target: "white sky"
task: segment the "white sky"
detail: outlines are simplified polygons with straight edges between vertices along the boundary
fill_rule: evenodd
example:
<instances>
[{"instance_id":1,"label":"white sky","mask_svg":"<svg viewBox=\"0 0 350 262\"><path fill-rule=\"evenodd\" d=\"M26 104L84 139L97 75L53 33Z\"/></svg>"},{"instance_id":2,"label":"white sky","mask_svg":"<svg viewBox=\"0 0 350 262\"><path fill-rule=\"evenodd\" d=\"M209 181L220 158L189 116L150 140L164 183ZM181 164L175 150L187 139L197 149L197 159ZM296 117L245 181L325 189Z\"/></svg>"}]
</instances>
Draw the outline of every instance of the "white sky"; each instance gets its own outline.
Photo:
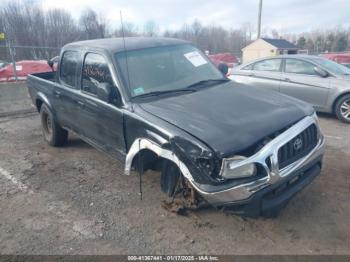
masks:
<instances>
[{"instance_id":1,"label":"white sky","mask_svg":"<svg viewBox=\"0 0 350 262\"><path fill-rule=\"evenodd\" d=\"M138 26L141 30L145 21L152 20L159 25L161 30L170 29L179 29L185 22L190 23L197 19L204 24L213 24L221 25L227 28L237 28L249 21L255 28L257 21L258 4L259 0L222 0L218 1L212 0L125 0L25 0L33 2L41 2L44 8L62 8L67 10L72 13L74 17L78 18L80 13L85 9L89 7L106 17L112 27L120 26L119 11L122 10L124 21L131 22ZM297 33L321 28L331 28L340 25L346 27L350 27L350 0L264 0L262 22L264 27L271 28L275 28L285 33Z\"/></svg>"}]
</instances>

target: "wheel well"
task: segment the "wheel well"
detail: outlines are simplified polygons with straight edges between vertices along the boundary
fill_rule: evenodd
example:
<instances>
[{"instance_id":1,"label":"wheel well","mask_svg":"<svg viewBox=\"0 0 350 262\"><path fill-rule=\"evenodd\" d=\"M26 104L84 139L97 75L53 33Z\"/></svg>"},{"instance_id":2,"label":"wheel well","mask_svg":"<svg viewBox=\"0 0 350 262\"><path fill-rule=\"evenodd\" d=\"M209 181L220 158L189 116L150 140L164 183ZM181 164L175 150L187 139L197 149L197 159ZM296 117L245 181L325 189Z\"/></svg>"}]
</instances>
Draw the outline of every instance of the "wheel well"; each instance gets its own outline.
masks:
<instances>
[{"instance_id":1,"label":"wheel well","mask_svg":"<svg viewBox=\"0 0 350 262\"><path fill-rule=\"evenodd\" d=\"M348 93L345 93L336 98L336 100L334 101L332 109L335 114L336 111L336 105L340 99L342 99L344 96L349 95L350 95L350 92L346 92Z\"/></svg>"},{"instance_id":2,"label":"wheel well","mask_svg":"<svg viewBox=\"0 0 350 262\"><path fill-rule=\"evenodd\" d=\"M138 170L139 164L139 159L140 155L142 160L143 160L143 167L144 171L151 169L152 170L159 170L161 166L161 162L163 161L163 158L158 156L157 154L152 151L148 149L143 149L135 155L132 161L132 167L133 167L137 170Z\"/></svg>"},{"instance_id":3,"label":"wheel well","mask_svg":"<svg viewBox=\"0 0 350 262\"><path fill-rule=\"evenodd\" d=\"M36 98L36 102L35 102L37 110L38 110L39 113L41 108L41 107L43 103L43 101L42 100L38 98L37 100Z\"/></svg>"}]
</instances>

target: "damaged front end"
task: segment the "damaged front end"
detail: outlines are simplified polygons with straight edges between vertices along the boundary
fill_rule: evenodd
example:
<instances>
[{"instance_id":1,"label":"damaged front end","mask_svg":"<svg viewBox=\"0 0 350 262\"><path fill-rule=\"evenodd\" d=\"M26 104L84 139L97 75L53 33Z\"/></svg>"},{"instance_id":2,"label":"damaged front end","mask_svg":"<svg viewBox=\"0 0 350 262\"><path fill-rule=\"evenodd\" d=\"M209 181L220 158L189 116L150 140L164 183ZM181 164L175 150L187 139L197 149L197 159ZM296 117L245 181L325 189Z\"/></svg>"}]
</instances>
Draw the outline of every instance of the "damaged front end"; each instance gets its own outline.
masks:
<instances>
[{"instance_id":1,"label":"damaged front end","mask_svg":"<svg viewBox=\"0 0 350 262\"><path fill-rule=\"evenodd\" d=\"M267 138L263 144L258 145L253 154L249 156L243 154L221 159L216 159L214 154L180 140L174 141L176 154L181 155L187 154L187 159L182 159L190 171L192 178L192 185L201 196L212 205L243 215L254 217L259 216L275 216L284 205L298 192L307 185L320 173L325 146L325 140L319 128L317 116L313 115L305 118L284 130L272 138Z\"/></svg>"},{"instance_id":2,"label":"damaged front end","mask_svg":"<svg viewBox=\"0 0 350 262\"><path fill-rule=\"evenodd\" d=\"M213 206L246 216L255 217L262 215L271 216L280 210L294 195L308 184L320 173L325 146L324 138L319 128L316 115L306 117L275 135L265 139L253 148L229 157L220 158L207 146L194 139L190 139L178 136L173 137L162 146L145 139L133 142L142 149L146 148L151 150L164 159L175 167L175 171L169 171L169 178L173 179L176 171L183 180L176 179L169 183L170 180L165 179L167 184L161 188L171 196L181 195L190 200L186 204L189 209L203 205L203 199ZM162 179L168 174L162 170Z\"/></svg>"}]
</instances>

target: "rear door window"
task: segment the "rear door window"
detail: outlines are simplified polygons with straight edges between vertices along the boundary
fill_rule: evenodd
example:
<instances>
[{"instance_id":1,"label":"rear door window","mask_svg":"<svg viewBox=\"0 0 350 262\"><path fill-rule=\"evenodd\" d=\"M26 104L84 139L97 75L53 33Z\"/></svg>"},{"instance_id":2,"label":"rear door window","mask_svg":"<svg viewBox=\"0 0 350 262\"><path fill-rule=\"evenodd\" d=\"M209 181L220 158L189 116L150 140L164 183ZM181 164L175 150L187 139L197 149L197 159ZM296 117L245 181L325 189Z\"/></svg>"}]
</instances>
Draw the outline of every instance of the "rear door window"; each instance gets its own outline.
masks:
<instances>
[{"instance_id":1,"label":"rear door window","mask_svg":"<svg viewBox=\"0 0 350 262\"><path fill-rule=\"evenodd\" d=\"M276 72L280 71L281 67L281 65L282 59L270 59L261 61L255 63L253 67L253 70L260 71L265 71Z\"/></svg>"},{"instance_id":2,"label":"rear door window","mask_svg":"<svg viewBox=\"0 0 350 262\"><path fill-rule=\"evenodd\" d=\"M79 56L78 52L74 51L67 51L63 54L60 69L60 77L61 83L62 83L69 87L76 88L77 73L77 69Z\"/></svg>"},{"instance_id":3,"label":"rear door window","mask_svg":"<svg viewBox=\"0 0 350 262\"><path fill-rule=\"evenodd\" d=\"M113 82L110 70L109 69L108 64L103 56L95 53L88 53L85 57L83 66L82 79L82 90L91 94L97 95L97 90L99 83L108 83L113 86Z\"/></svg>"}]
</instances>

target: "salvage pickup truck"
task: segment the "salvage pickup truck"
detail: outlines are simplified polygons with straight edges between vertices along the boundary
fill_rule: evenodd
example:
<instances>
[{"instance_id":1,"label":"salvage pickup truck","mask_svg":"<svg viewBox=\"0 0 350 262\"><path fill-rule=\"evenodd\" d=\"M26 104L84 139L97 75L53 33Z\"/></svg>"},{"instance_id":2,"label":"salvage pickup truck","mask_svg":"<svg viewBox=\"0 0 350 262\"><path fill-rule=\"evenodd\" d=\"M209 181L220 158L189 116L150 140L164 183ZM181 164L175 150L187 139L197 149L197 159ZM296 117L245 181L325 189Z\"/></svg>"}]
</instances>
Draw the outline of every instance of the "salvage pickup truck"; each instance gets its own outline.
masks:
<instances>
[{"instance_id":1,"label":"salvage pickup truck","mask_svg":"<svg viewBox=\"0 0 350 262\"><path fill-rule=\"evenodd\" d=\"M68 132L73 132L88 143L125 163L125 174L129 175L134 168L141 174L148 169L161 170L160 184L161 190L171 197L189 190L199 199L216 207L245 216L276 216L291 198L314 179L320 173L325 144L314 109L309 105L296 99L271 91L240 85L228 80L201 51L189 42L166 38L137 38L115 38L77 42L66 45L62 49L56 72L43 73L30 75L27 81L29 92L33 102L40 114L43 136L51 146L62 146L67 142Z\"/></svg>"}]
</instances>

